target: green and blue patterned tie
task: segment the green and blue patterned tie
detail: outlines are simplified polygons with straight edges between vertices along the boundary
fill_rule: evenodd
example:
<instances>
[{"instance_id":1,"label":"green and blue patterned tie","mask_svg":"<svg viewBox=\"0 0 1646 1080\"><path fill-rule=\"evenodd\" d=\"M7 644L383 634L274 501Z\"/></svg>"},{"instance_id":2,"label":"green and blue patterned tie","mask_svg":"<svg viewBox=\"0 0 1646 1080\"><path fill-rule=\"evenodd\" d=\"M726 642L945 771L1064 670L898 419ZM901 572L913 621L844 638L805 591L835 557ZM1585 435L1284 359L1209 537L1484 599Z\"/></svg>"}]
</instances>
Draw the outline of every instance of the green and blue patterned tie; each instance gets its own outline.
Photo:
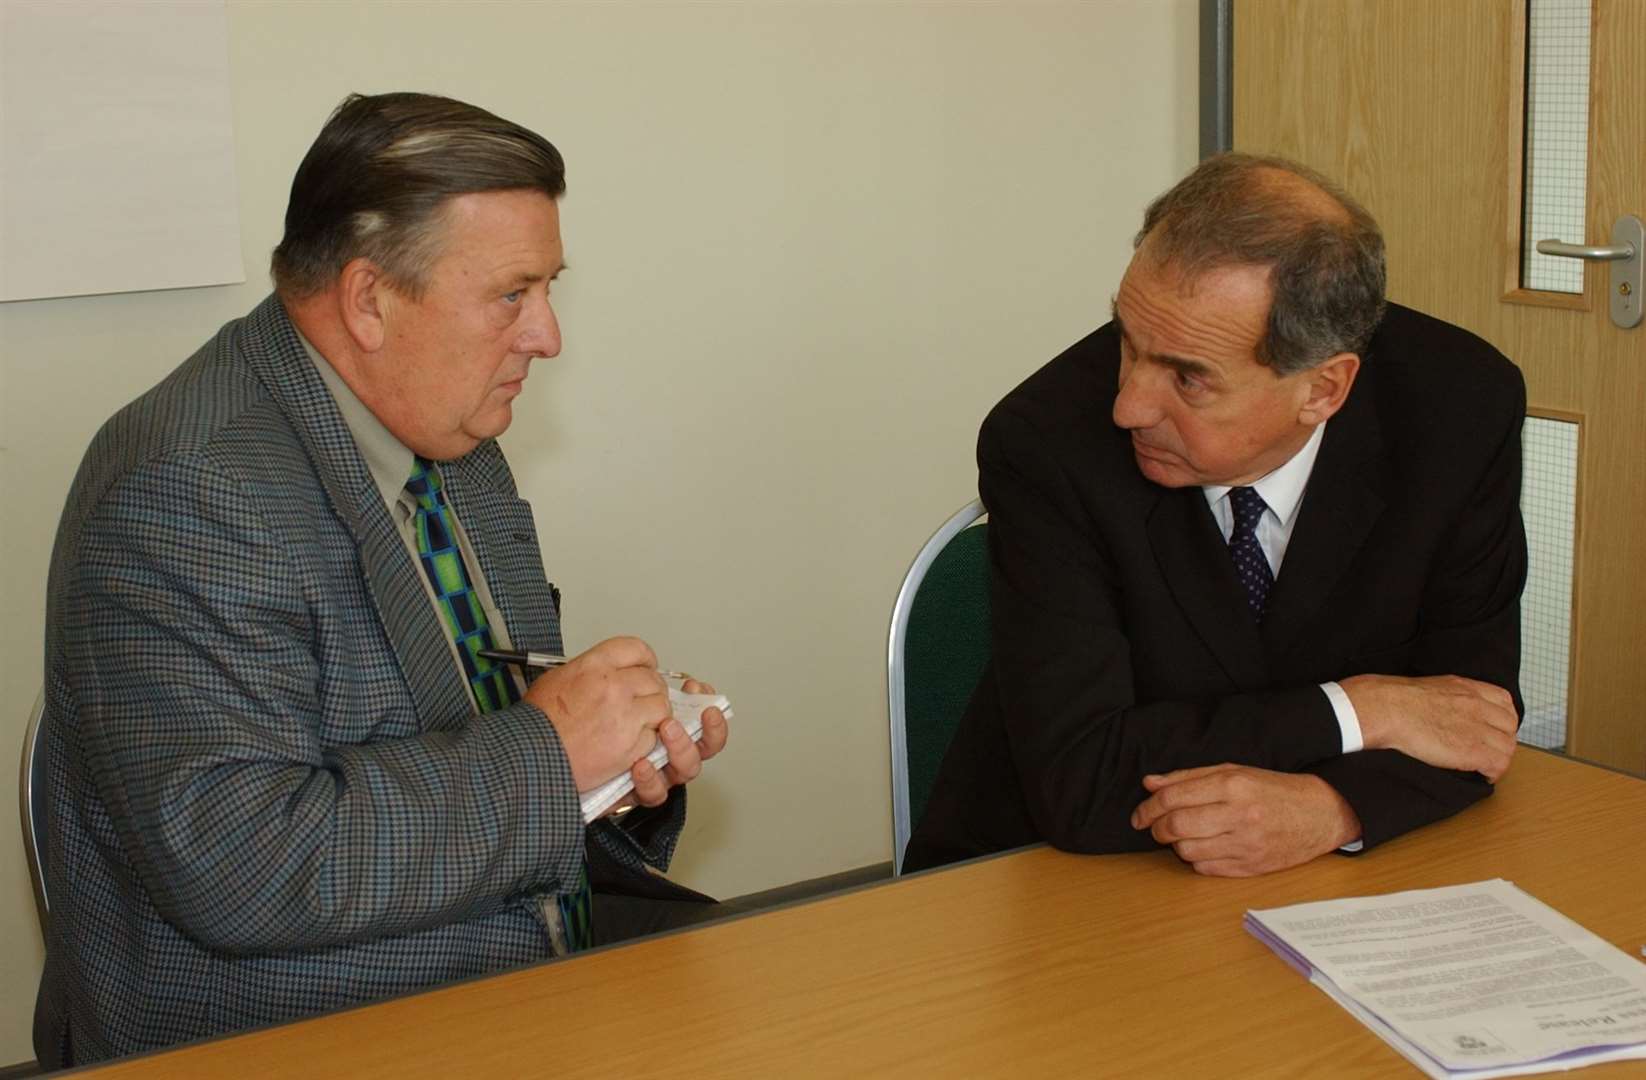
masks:
<instances>
[{"instance_id":1,"label":"green and blue patterned tie","mask_svg":"<svg viewBox=\"0 0 1646 1080\"><path fill-rule=\"evenodd\" d=\"M457 652L480 713L486 713L516 703L520 697L515 683L506 670L478 654L494 647L494 639L457 544L439 474L432 462L418 456L407 488L417 505L413 523L420 563L431 583L443 621L456 642ZM591 942L592 895L585 863L573 889L557 896L569 952L587 948Z\"/></svg>"}]
</instances>

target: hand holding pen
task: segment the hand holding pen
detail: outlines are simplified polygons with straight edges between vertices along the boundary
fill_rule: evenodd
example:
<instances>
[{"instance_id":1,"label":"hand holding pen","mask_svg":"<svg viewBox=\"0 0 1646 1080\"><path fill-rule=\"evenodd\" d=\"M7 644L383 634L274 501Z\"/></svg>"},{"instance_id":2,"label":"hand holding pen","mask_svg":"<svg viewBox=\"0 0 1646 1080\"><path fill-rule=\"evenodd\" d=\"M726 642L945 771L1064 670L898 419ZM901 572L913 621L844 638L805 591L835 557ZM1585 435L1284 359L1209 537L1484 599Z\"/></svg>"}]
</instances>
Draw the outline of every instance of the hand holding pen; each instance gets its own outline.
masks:
<instances>
[{"instance_id":1,"label":"hand holding pen","mask_svg":"<svg viewBox=\"0 0 1646 1080\"><path fill-rule=\"evenodd\" d=\"M629 636L608 639L572 659L540 653L545 671L526 689L525 700L539 708L554 726L570 762L577 790L585 792L621 773L633 770L635 785L634 800L642 805L658 805L666 799L669 787L695 778L703 760L717 753L728 738L725 719L716 708L705 711L703 737L695 743L674 719L665 677L687 678L682 673L659 673L655 654L644 641ZM662 773L643 760L660 738L669 750L669 761ZM694 680L684 687L689 692L710 692Z\"/></svg>"},{"instance_id":2,"label":"hand holding pen","mask_svg":"<svg viewBox=\"0 0 1646 1080\"><path fill-rule=\"evenodd\" d=\"M533 668L547 668L563 666L575 659L552 653L491 649L481 649L476 652L481 657L500 663L504 663ZM658 674L665 679L685 680L691 677L685 673L673 670L657 669Z\"/></svg>"}]
</instances>

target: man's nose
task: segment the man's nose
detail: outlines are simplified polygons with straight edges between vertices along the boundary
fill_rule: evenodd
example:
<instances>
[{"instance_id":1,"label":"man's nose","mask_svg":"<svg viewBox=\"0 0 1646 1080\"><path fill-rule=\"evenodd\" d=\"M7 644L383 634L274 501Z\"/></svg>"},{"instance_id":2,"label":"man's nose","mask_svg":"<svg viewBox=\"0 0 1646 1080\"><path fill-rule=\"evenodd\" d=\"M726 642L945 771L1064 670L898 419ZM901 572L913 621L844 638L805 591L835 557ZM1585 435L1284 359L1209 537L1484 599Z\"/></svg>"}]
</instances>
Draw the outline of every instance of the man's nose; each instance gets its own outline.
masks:
<instances>
[{"instance_id":1,"label":"man's nose","mask_svg":"<svg viewBox=\"0 0 1646 1080\"><path fill-rule=\"evenodd\" d=\"M1115 426L1129 430L1140 430L1155 426L1162 419L1162 411L1159 405L1160 380L1150 375L1146 364L1132 363L1122 365L1119 386L1112 413Z\"/></svg>"},{"instance_id":2,"label":"man's nose","mask_svg":"<svg viewBox=\"0 0 1646 1080\"><path fill-rule=\"evenodd\" d=\"M549 298L545 295L539 295L528 302L527 310L523 317L515 347L515 352L550 358L557 356L561 349L562 342L558 321Z\"/></svg>"}]
</instances>

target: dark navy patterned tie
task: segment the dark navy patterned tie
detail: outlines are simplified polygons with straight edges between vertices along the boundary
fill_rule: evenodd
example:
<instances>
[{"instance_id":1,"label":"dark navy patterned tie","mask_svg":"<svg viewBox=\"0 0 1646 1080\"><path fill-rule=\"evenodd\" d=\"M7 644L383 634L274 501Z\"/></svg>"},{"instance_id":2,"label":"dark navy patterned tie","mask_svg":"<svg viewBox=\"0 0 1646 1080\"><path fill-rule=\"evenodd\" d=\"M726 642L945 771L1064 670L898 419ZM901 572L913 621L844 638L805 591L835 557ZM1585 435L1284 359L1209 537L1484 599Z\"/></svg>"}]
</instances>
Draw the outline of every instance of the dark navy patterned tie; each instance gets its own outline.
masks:
<instances>
[{"instance_id":1,"label":"dark navy patterned tie","mask_svg":"<svg viewBox=\"0 0 1646 1080\"><path fill-rule=\"evenodd\" d=\"M1267 595L1274 581L1270 566L1256 535L1257 524L1268 506L1254 489L1249 487L1234 487L1228 492L1233 515L1233 526L1228 543L1229 552L1255 618L1261 623L1264 616Z\"/></svg>"},{"instance_id":2,"label":"dark navy patterned tie","mask_svg":"<svg viewBox=\"0 0 1646 1080\"><path fill-rule=\"evenodd\" d=\"M418 504L413 523L420 561L432 585L443 621L454 642L480 713L501 709L520 700L518 690L506 671L478 655L479 650L493 648L493 636L457 544L439 474L432 462L418 457L407 489ZM585 863L572 890L557 895L568 952L588 948L592 939L592 893Z\"/></svg>"}]
</instances>

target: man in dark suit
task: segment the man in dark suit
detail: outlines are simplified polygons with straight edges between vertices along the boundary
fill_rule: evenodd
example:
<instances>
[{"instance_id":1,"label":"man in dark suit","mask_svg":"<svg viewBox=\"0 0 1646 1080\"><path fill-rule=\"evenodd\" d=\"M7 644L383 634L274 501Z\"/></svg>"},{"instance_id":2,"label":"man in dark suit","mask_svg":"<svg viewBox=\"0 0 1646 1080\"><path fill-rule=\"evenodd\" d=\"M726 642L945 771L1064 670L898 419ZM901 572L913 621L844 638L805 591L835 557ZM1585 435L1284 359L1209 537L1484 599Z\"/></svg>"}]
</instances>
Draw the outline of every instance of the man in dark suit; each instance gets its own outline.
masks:
<instances>
[{"instance_id":1,"label":"man in dark suit","mask_svg":"<svg viewBox=\"0 0 1646 1080\"><path fill-rule=\"evenodd\" d=\"M1329 181L1287 161L1227 155L1206 162L1149 207L1109 322L1016 387L987 417L979 438L980 493L990 515L992 658L944 761L904 864L916 869L1044 839L1071 852L1120 852L1169 845L1200 873L1243 876L1286 868L1328 852L1364 850L1482 799L1511 760L1518 721L1519 598L1527 562L1518 504L1524 385L1516 367L1472 334L1384 301L1383 243L1374 220Z\"/></svg>"},{"instance_id":2,"label":"man in dark suit","mask_svg":"<svg viewBox=\"0 0 1646 1080\"><path fill-rule=\"evenodd\" d=\"M45 745L50 791L47 955L35 1023L35 1051L45 1067L78 1064L378 998L575 950L599 939L609 912L591 890L609 888L687 906L650 922L689 921L707 900L662 879L685 816L684 785L727 740L725 717L707 709L699 742L681 729L651 648L637 638L614 638L533 679L477 655L485 647L561 652L558 593L544 575L534 522L497 444L532 362L561 349L549 287L563 266L557 200L565 186L560 154L542 137L469 105L423 94L348 98L330 118L297 172L273 271L277 293L220 333L156 387L114 416L92 442L66 503L47 589ZM624 815L584 825L578 794L628 770L635 785ZM661 772L643 758L660 736L670 758Z\"/></svg>"}]
</instances>

